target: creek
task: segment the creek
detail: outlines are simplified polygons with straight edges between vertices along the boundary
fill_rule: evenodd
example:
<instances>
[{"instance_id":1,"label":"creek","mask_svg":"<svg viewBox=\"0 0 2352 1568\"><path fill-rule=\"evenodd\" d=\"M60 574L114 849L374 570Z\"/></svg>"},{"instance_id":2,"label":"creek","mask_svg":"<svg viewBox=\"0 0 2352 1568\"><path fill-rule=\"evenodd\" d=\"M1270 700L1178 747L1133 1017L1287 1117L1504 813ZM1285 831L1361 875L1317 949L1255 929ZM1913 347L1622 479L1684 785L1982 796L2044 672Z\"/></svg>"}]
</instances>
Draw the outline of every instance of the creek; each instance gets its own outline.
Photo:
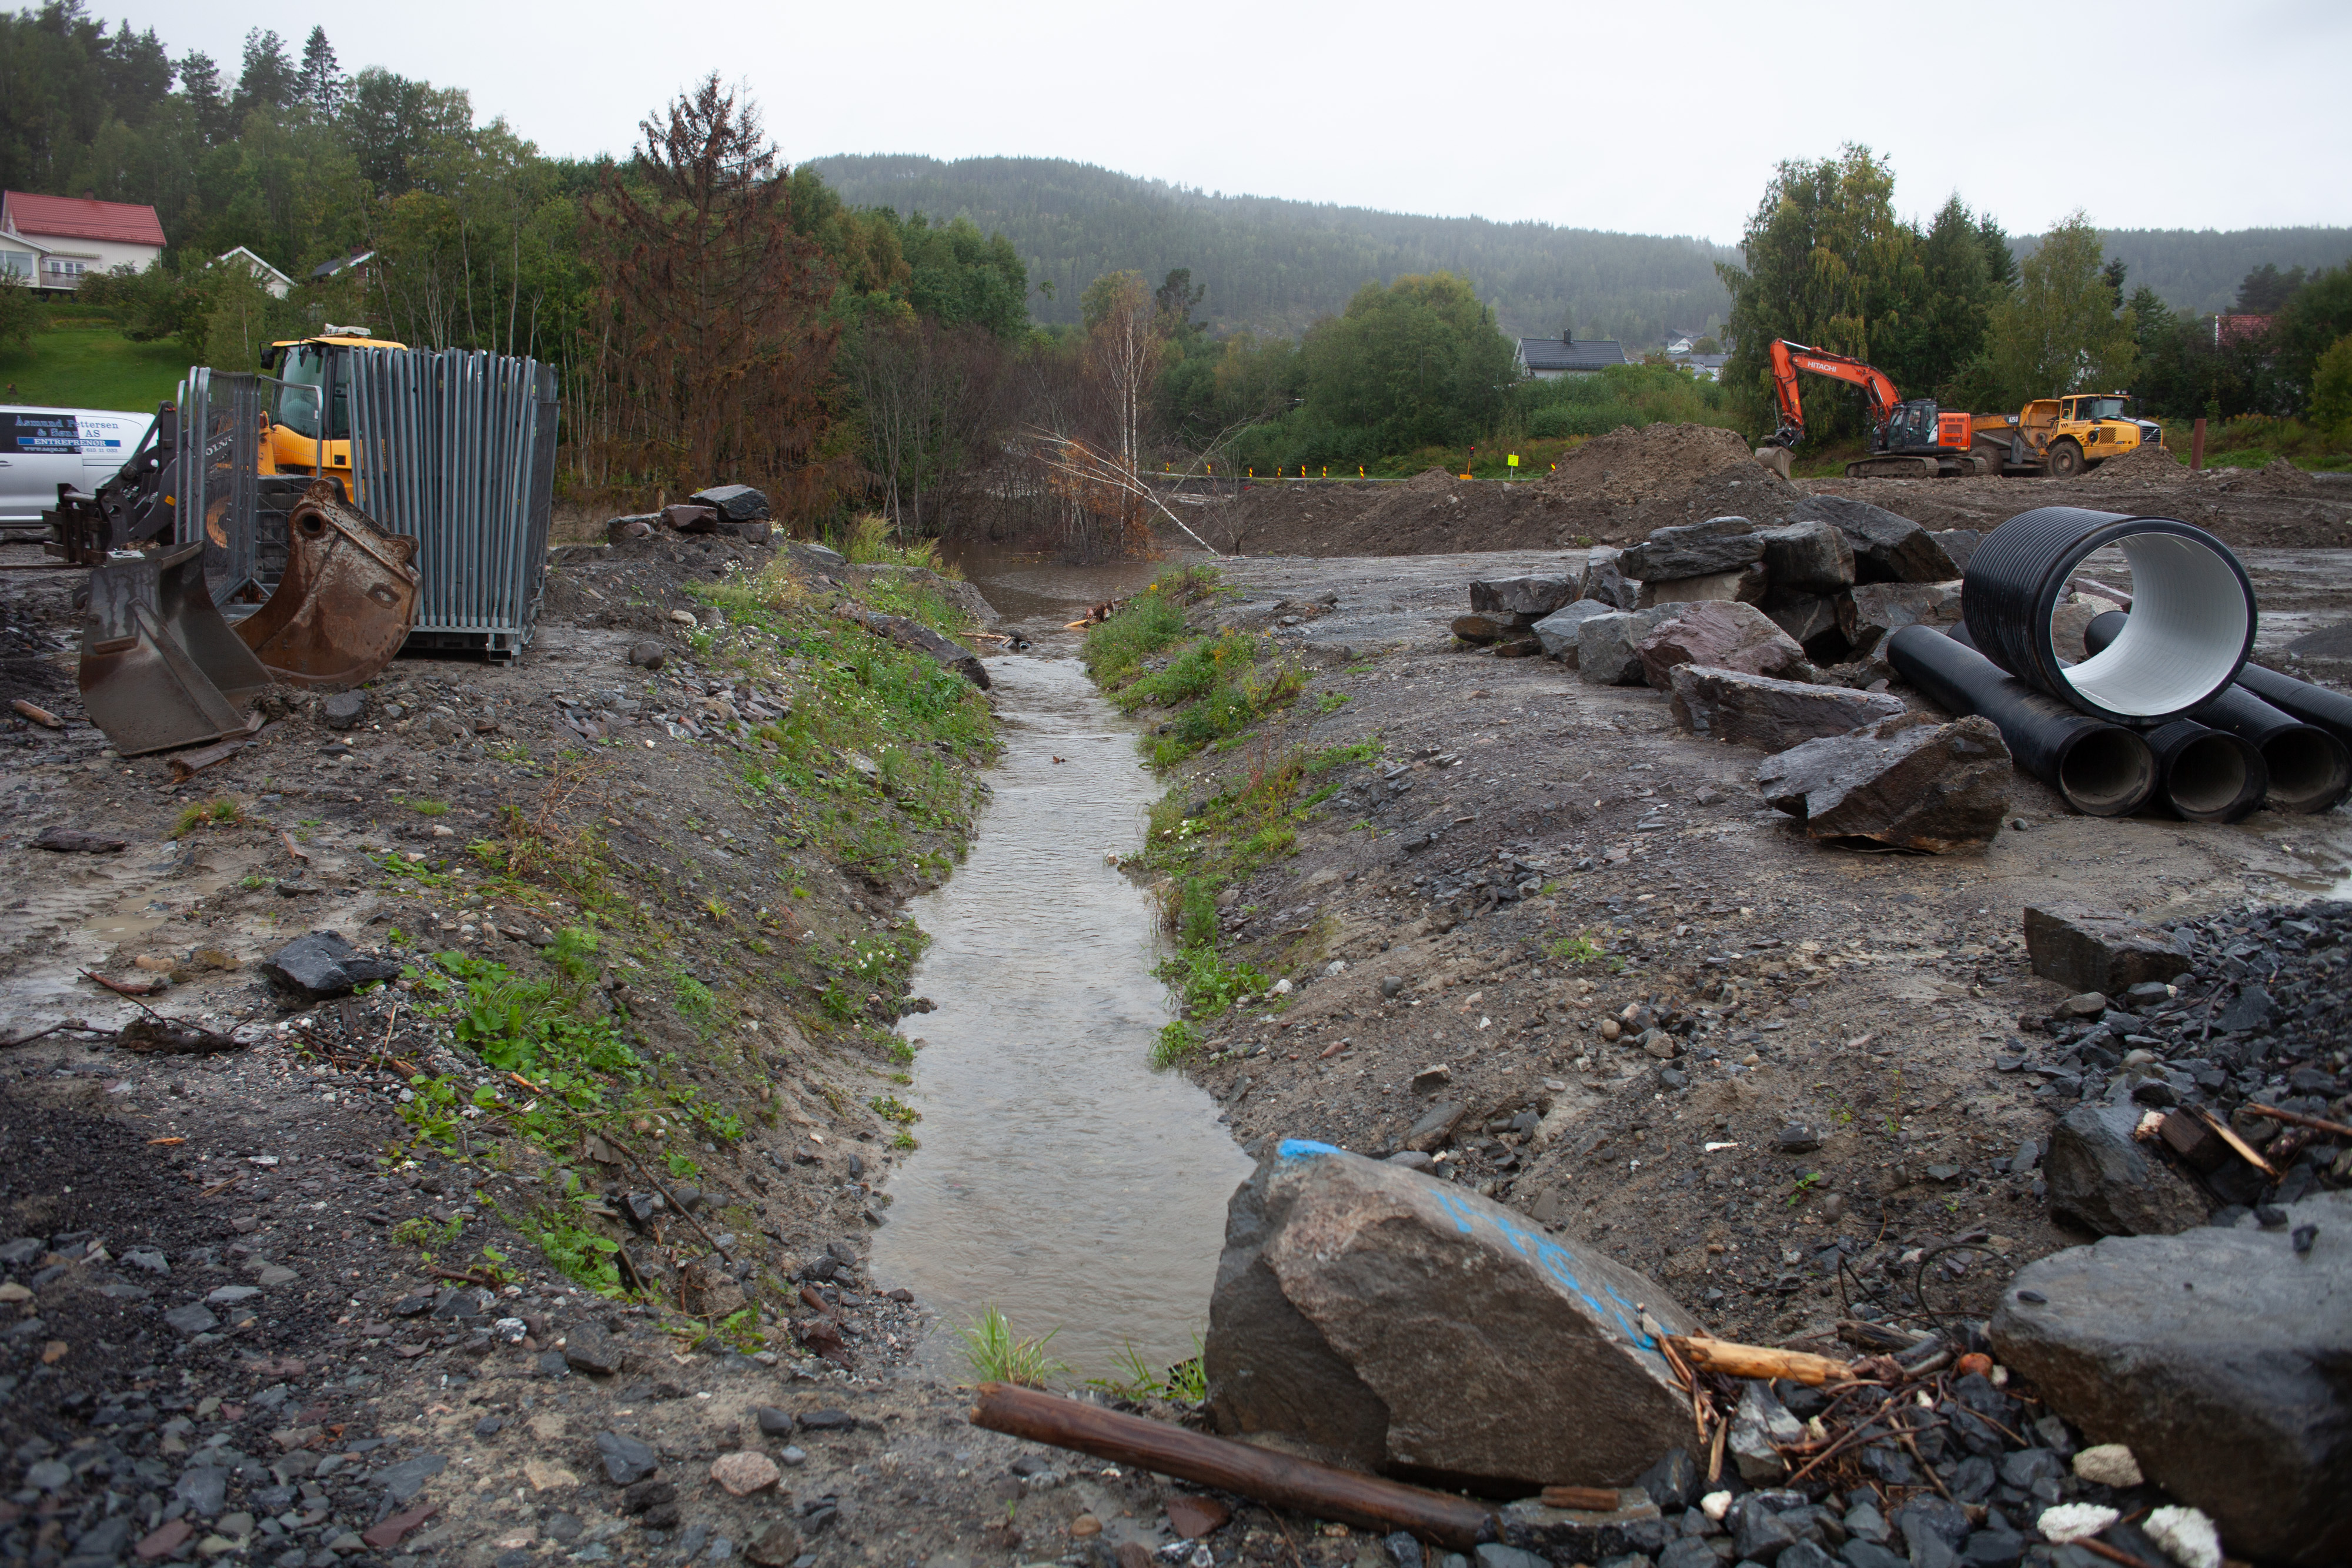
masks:
<instances>
[{"instance_id":1,"label":"creek","mask_svg":"<svg viewBox=\"0 0 2352 1568\"><path fill-rule=\"evenodd\" d=\"M898 1167L871 1264L878 1284L907 1287L939 1314L940 1329L923 1354L942 1373L964 1376L960 1330L991 1305L1024 1338L1058 1331L1049 1351L1080 1376L1108 1374L1129 1346L1154 1372L1191 1355L1205 1323L1228 1197L1251 1170L1205 1093L1178 1072L1154 1072L1149 1059L1159 1029L1173 1016L1152 967L1164 952L1152 900L1108 859L1139 848L1144 810L1160 791L1137 757L1133 731L1093 686L1059 625L1088 602L1134 591L1140 568L1053 569L1015 562L968 571L1009 625L1039 643L1035 653L988 659L1004 747L970 854L946 884L908 911L932 939L911 986L937 1007L901 1024L920 1044L906 1099L920 1113L919 1148Z\"/></svg>"}]
</instances>

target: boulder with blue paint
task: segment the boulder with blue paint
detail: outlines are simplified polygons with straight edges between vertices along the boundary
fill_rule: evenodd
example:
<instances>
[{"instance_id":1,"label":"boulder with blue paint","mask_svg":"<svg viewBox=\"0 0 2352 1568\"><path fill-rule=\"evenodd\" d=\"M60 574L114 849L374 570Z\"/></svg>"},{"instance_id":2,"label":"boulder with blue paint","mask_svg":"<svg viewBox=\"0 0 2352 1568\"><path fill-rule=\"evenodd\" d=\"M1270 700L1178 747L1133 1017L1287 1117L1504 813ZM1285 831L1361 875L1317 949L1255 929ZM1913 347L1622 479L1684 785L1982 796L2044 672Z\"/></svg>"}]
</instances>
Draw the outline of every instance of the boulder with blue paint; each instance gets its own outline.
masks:
<instances>
[{"instance_id":1,"label":"boulder with blue paint","mask_svg":"<svg viewBox=\"0 0 2352 1568\"><path fill-rule=\"evenodd\" d=\"M1436 1177L1299 1139L1280 1143L1232 1199L1204 1351L1210 1415L1220 1432L1403 1479L1510 1497L1549 1484L1629 1486L1664 1452L1689 1441L1689 1401L1665 1361L1659 1336L1698 1332L1698 1324L1660 1285L1517 1212Z\"/></svg>"}]
</instances>

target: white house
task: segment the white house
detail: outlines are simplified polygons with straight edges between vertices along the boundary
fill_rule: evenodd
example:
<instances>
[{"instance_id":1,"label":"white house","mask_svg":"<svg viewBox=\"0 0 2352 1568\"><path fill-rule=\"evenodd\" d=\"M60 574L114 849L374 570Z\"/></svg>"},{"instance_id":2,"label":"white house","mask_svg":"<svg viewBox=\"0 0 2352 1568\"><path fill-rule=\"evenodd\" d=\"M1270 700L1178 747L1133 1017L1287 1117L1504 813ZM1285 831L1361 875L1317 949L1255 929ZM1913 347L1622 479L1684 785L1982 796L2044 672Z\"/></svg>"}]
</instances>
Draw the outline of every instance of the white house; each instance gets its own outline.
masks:
<instances>
[{"instance_id":1,"label":"white house","mask_svg":"<svg viewBox=\"0 0 2352 1568\"><path fill-rule=\"evenodd\" d=\"M1517 358L1520 374L1539 379L1554 379L1568 375L1593 375L1608 366L1627 363L1620 341L1612 340L1572 340L1566 333L1556 339L1519 339Z\"/></svg>"},{"instance_id":2,"label":"white house","mask_svg":"<svg viewBox=\"0 0 2352 1568\"><path fill-rule=\"evenodd\" d=\"M25 277L40 289L71 290L84 276L128 264L142 271L153 265L164 247L165 237L152 206L8 191L0 193L0 270Z\"/></svg>"},{"instance_id":3,"label":"white house","mask_svg":"<svg viewBox=\"0 0 2352 1568\"><path fill-rule=\"evenodd\" d=\"M218 265L236 264L244 267L274 298L286 298L294 286L291 278L245 246L239 246L215 258Z\"/></svg>"}]
</instances>

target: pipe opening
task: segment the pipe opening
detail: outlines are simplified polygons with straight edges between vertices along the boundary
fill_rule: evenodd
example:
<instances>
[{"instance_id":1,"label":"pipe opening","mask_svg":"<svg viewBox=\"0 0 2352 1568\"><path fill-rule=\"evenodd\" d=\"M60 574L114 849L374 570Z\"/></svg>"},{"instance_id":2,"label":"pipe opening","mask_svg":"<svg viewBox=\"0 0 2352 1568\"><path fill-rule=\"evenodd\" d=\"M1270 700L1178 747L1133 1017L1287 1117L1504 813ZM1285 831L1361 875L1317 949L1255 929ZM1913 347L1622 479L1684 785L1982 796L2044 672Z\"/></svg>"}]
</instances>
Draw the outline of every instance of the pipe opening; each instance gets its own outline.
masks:
<instances>
[{"instance_id":1,"label":"pipe opening","mask_svg":"<svg viewBox=\"0 0 2352 1568\"><path fill-rule=\"evenodd\" d=\"M2266 803L2276 810L2303 814L2327 810L2342 798L2352 782L2352 754L2330 735L2311 727L2298 726L2277 730L2259 744L2271 776Z\"/></svg>"},{"instance_id":2,"label":"pipe opening","mask_svg":"<svg viewBox=\"0 0 2352 1568\"><path fill-rule=\"evenodd\" d=\"M2058 760L2056 784L2070 804L2086 814L2105 816L2126 813L2146 801L2156 785L2155 759L2147 745L2134 733L2116 727L2091 727L2077 733Z\"/></svg>"},{"instance_id":3,"label":"pipe opening","mask_svg":"<svg viewBox=\"0 0 2352 1568\"><path fill-rule=\"evenodd\" d=\"M2179 815L2192 821L2224 818L2244 804L2252 784L2242 743L2217 732L2187 742L2173 754L2164 778L2165 795Z\"/></svg>"},{"instance_id":4,"label":"pipe opening","mask_svg":"<svg viewBox=\"0 0 2352 1568\"><path fill-rule=\"evenodd\" d=\"M2129 561L2134 603L2125 629L2107 648L2061 673L2072 687L2101 710L2133 718L2184 712L2204 702L2231 681L2242 659L2252 624L2251 596L2227 555L2195 538L2171 532L2126 534L2115 541Z\"/></svg>"}]
</instances>

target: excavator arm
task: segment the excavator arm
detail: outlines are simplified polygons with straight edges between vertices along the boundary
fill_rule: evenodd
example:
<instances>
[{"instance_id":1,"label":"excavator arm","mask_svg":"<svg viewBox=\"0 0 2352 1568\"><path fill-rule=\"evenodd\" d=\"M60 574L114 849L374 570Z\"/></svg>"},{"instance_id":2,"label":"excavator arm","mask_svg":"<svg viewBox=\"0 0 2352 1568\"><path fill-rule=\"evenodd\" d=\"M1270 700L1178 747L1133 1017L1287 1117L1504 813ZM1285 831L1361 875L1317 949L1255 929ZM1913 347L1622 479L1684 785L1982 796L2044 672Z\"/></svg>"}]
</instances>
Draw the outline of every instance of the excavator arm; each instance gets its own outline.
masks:
<instances>
[{"instance_id":1,"label":"excavator arm","mask_svg":"<svg viewBox=\"0 0 2352 1568\"><path fill-rule=\"evenodd\" d=\"M1779 426L1764 444L1791 449L1803 439L1804 423L1798 385L1798 371L1807 371L1861 386L1869 399L1874 424L1883 426L1901 399L1894 383L1882 371L1850 357L1778 339L1770 346L1769 353L1779 413Z\"/></svg>"}]
</instances>

